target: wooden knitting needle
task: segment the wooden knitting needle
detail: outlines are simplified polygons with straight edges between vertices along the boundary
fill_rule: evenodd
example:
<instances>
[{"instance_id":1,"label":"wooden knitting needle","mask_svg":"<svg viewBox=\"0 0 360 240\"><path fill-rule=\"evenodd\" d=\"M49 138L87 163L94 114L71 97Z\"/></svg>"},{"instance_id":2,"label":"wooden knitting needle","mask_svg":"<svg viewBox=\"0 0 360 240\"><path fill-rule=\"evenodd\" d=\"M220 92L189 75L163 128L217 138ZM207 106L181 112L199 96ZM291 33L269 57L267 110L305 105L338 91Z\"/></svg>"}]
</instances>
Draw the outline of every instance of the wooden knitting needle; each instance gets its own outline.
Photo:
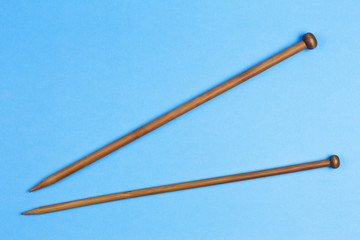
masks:
<instances>
[{"instance_id":1,"label":"wooden knitting needle","mask_svg":"<svg viewBox=\"0 0 360 240\"><path fill-rule=\"evenodd\" d=\"M176 191L207 186L239 181L270 176L318 168L327 167L338 168L340 164L339 156L333 155L328 159L283 167L264 170L219 177L200 180L181 183L161 186L142 189L117 193L84 199L62 203L40 207L21 213L24 215L31 215L48 213L73 208L118 200L133 198L143 196Z\"/></svg>"},{"instance_id":2,"label":"wooden knitting needle","mask_svg":"<svg viewBox=\"0 0 360 240\"><path fill-rule=\"evenodd\" d=\"M313 34L308 33L303 36L302 41L292 46L255 66L244 72L221 84L200 95L152 121L98 150L46 178L38 184L28 191L31 192L45 187L55 183L60 180L81 169L107 155L139 138L187 112L204 103L260 73L295 54L307 48L312 49L316 47L317 43L316 39Z\"/></svg>"}]
</instances>

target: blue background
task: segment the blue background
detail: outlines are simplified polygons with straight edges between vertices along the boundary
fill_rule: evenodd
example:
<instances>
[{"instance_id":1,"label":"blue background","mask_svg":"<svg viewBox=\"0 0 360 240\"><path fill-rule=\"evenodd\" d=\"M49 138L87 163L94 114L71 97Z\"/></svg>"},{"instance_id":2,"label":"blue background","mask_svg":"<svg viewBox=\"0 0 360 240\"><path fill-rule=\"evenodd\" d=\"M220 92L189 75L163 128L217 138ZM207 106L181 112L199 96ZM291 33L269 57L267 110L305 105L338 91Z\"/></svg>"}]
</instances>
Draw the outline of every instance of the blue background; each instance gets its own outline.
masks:
<instances>
[{"instance_id":1,"label":"blue background","mask_svg":"<svg viewBox=\"0 0 360 240\"><path fill-rule=\"evenodd\" d=\"M263 1L75 1L2 1L0 8L0 130L1 141L0 236L4 239L359 239L360 231L359 148L360 94L359 1ZM308 31L314 33L319 43L318 48L300 53L116 152L52 186L33 193L26 192L42 179L160 115L297 42ZM325 159L337 153L342 161L339 170L327 168L267 178L115 202L37 216L21 216L21 212L44 205L93 196L153 186L225 175Z\"/></svg>"}]
</instances>

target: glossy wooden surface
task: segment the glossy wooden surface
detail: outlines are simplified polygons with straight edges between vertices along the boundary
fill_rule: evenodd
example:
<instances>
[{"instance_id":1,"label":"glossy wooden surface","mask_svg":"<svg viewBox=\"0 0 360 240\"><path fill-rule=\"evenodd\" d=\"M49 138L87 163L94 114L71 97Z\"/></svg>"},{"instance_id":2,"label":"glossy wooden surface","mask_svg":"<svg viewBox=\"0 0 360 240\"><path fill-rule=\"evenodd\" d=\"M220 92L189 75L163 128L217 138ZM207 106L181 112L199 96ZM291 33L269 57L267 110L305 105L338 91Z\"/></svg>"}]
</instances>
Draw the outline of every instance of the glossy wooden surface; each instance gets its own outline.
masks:
<instances>
[{"instance_id":1,"label":"glossy wooden surface","mask_svg":"<svg viewBox=\"0 0 360 240\"><path fill-rule=\"evenodd\" d=\"M174 119L215 97L240 84L280 62L305 49L308 48L310 49L316 47L316 38L310 33L308 33L303 36L303 40L296 44L275 55L244 72L221 84L200 95L154 120L113 142L66 167L50 176L46 178L30 190L30 192L37 190L50 185L62 179L83 168L105 156L126 145L154 130Z\"/></svg>"},{"instance_id":2,"label":"glossy wooden surface","mask_svg":"<svg viewBox=\"0 0 360 240\"><path fill-rule=\"evenodd\" d=\"M112 201L132 198L162 193L182 190L201 187L214 185L233 182L276 175L324 167L338 168L340 164L339 158L335 155L332 155L329 159L306 163L270 169L226 176L206 179L162 186L146 188L132 191L123 192L112 194L89 198L46 206L33 209L21 214L28 215L40 214L63 210Z\"/></svg>"}]
</instances>

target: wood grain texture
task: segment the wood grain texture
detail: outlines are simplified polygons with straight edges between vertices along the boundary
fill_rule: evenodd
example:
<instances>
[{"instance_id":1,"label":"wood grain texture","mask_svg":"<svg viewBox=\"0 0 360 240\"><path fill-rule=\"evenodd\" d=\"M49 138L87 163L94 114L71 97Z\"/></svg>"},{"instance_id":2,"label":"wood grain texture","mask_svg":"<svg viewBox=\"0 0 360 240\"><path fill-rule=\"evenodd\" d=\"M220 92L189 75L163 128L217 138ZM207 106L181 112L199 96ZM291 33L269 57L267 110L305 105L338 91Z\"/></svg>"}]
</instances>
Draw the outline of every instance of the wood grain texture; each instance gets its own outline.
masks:
<instances>
[{"instance_id":1,"label":"wood grain texture","mask_svg":"<svg viewBox=\"0 0 360 240\"><path fill-rule=\"evenodd\" d=\"M53 184L107 155L139 138L178 117L217 96L242 83L254 76L282 61L307 48L314 48L316 45L316 38L310 33L308 33L303 36L303 40L264 61L242 73L200 95L163 115L115 141L92 153L46 178L38 184L28 191L31 192Z\"/></svg>"},{"instance_id":2,"label":"wood grain texture","mask_svg":"<svg viewBox=\"0 0 360 240\"><path fill-rule=\"evenodd\" d=\"M167 185L136 190L117 193L84 199L62 203L40 207L21 213L24 215L30 215L48 213L58 211L90 205L107 202L144 196L189 189L202 187L220 184L240 181L277 175L325 167L339 168L340 162L338 156L334 155L328 159L283 167L238 174L219 177L200 180Z\"/></svg>"}]
</instances>

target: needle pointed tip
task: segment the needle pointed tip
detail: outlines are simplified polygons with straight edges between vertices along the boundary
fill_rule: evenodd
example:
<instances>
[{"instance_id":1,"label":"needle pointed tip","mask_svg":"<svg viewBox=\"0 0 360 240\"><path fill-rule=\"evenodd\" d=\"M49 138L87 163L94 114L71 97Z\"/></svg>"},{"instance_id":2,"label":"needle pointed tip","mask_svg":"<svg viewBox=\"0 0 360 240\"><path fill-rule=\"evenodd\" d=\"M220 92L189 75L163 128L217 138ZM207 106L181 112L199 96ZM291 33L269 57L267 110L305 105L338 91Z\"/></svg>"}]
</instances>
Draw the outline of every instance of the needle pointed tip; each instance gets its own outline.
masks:
<instances>
[{"instance_id":1,"label":"needle pointed tip","mask_svg":"<svg viewBox=\"0 0 360 240\"><path fill-rule=\"evenodd\" d=\"M40 186L39 188L37 184L36 186L35 186L28 191L31 192L32 192L37 190L41 188Z\"/></svg>"},{"instance_id":2,"label":"needle pointed tip","mask_svg":"<svg viewBox=\"0 0 360 240\"><path fill-rule=\"evenodd\" d=\"M29 192L32 192L38 190L47 186L50 185L45 179L44 181L43 181L39 183L29 190Z\"/></svg>"},{"instance_id":3,"label":"needle pointed tip","mask_svg":"<svg viewBox=\"0 0 360 240\"><path fill-rule=\"evenodd\" d=\"M31 210L23 212L22 211L21 215L30 215L35 214L31 212L33 211Z\"/></svg>"}]
</instances>

